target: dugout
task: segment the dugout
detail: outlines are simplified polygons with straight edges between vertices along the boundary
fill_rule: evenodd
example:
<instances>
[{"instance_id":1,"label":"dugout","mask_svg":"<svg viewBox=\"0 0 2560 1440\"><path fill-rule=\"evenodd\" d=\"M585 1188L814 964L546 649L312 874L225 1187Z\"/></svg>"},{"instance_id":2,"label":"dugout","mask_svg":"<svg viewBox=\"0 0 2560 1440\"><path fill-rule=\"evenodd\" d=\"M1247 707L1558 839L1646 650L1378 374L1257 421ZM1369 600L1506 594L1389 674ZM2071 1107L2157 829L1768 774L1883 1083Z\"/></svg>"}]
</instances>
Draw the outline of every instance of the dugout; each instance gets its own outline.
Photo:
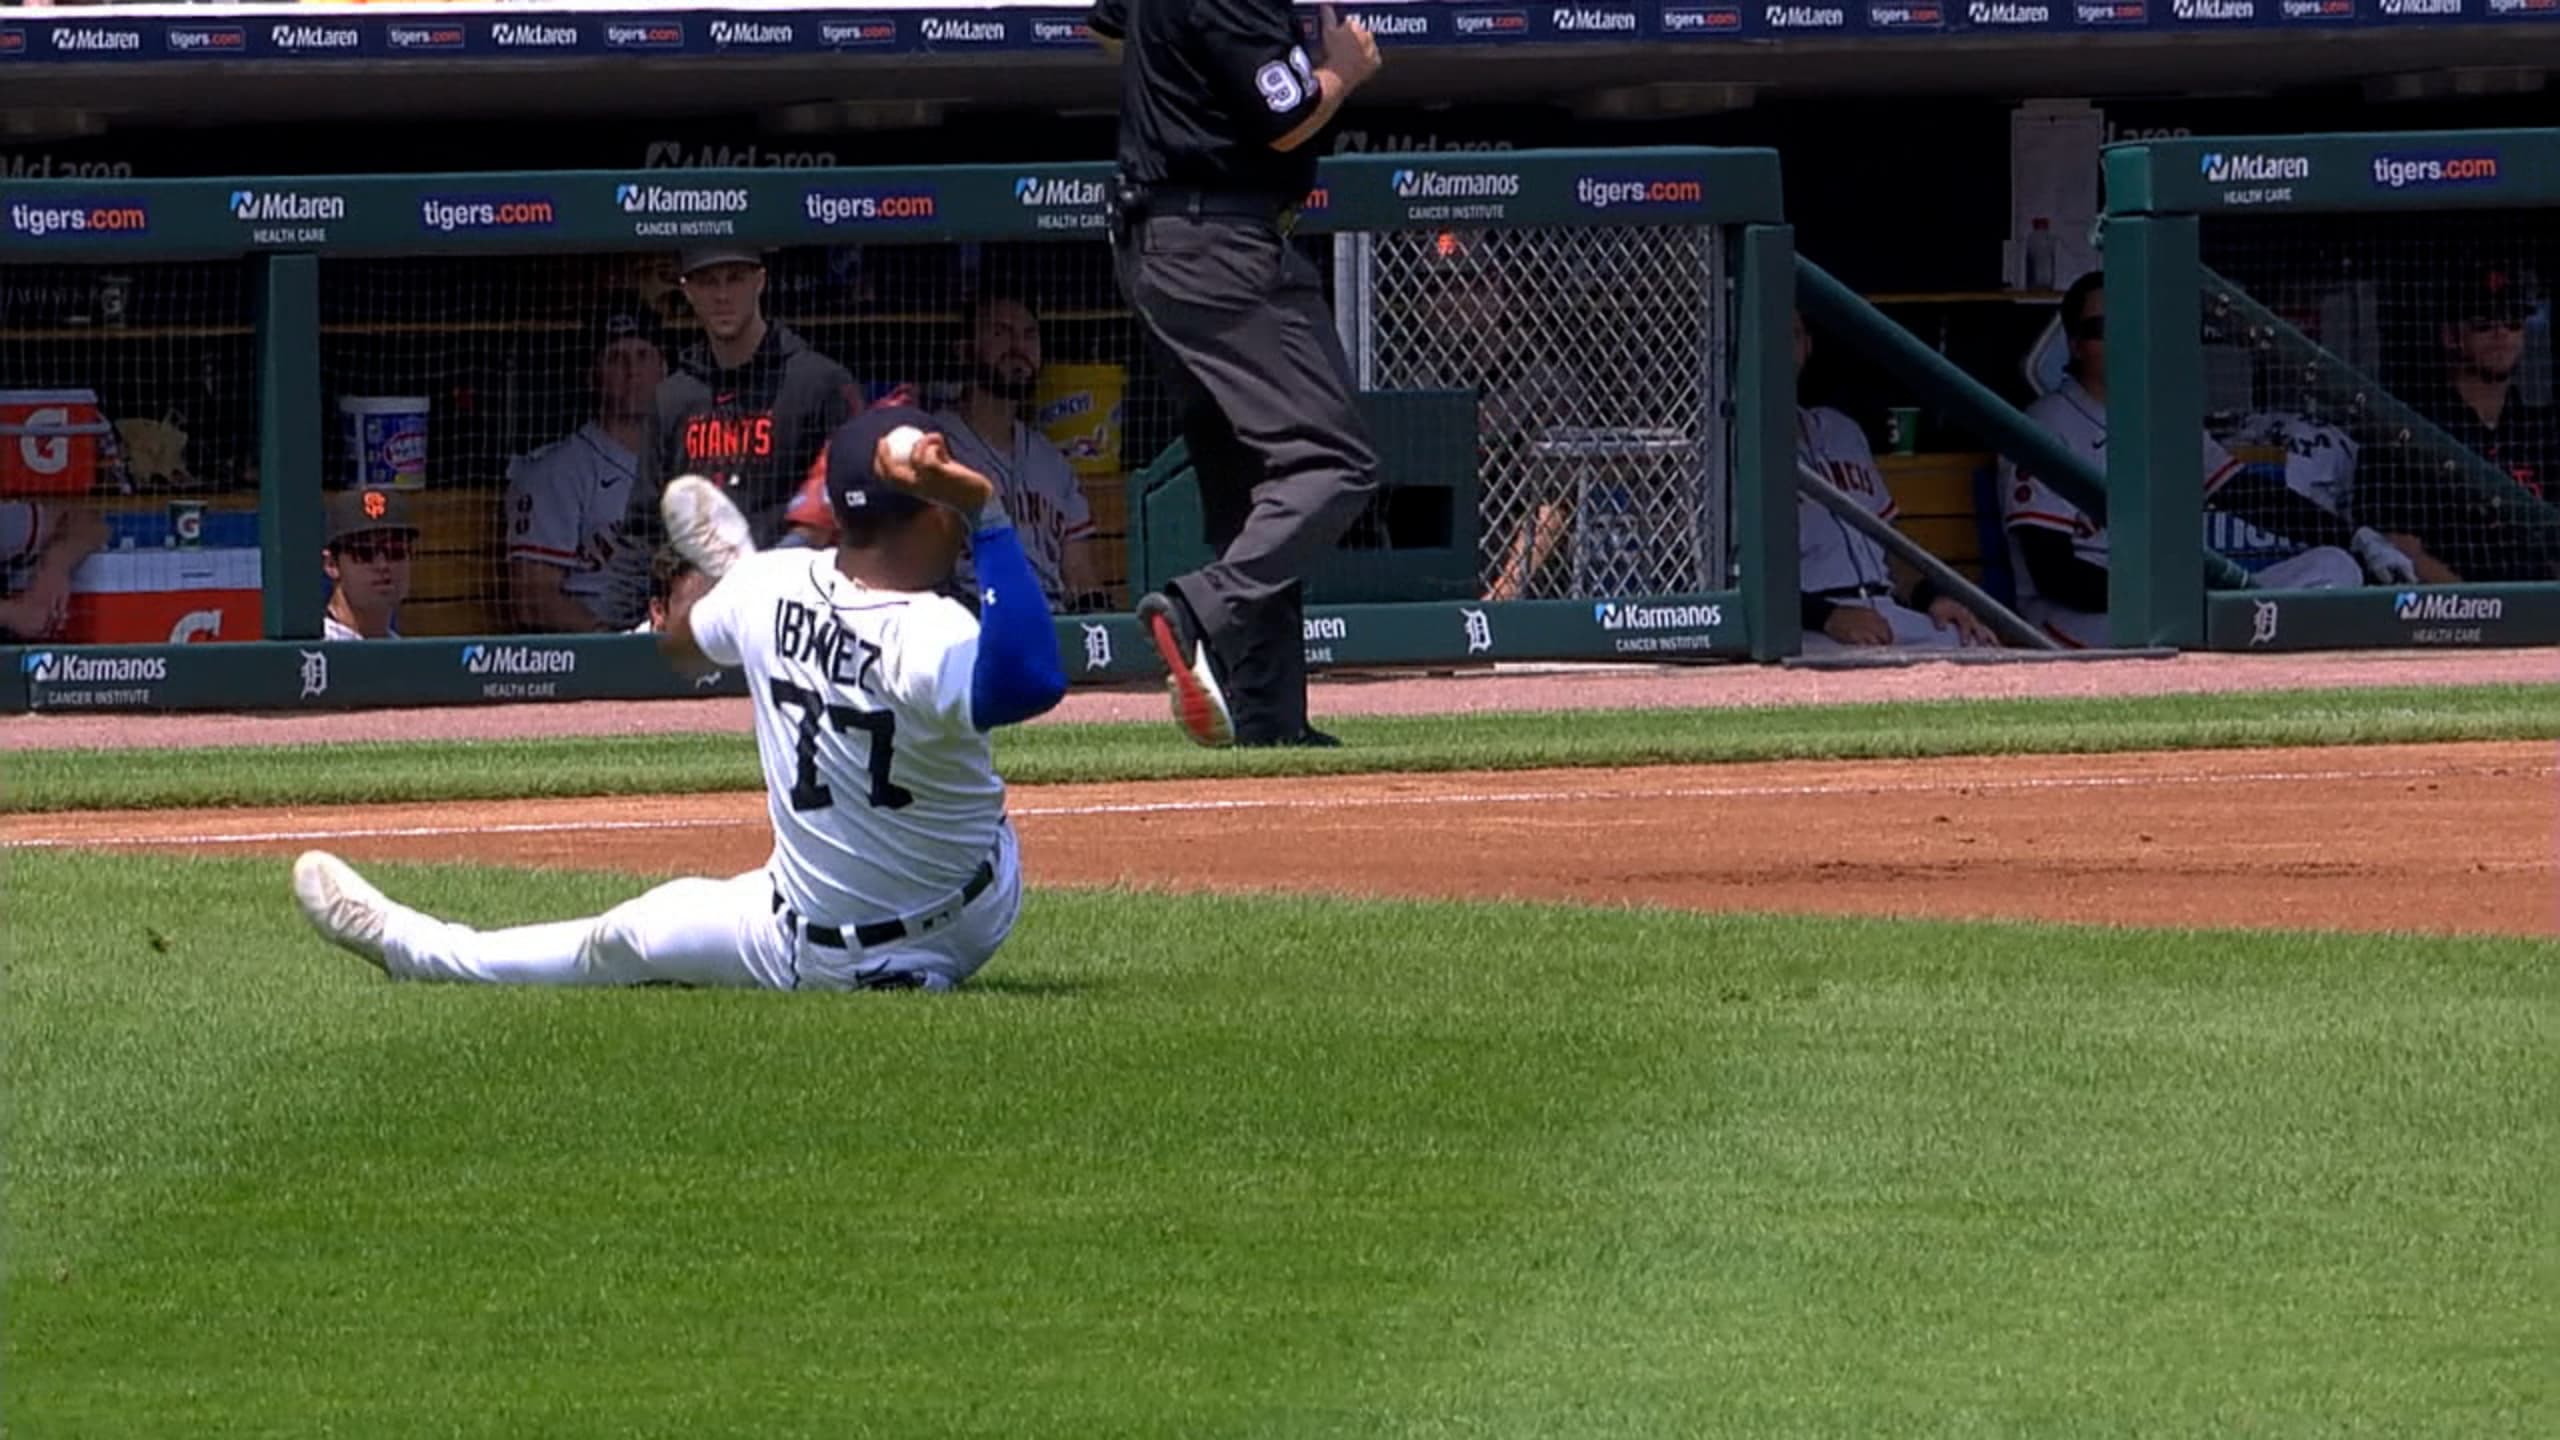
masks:
<instances>
[{"instance_id":1,"label":"dugout","mask_svg":"<svg viewBox=\"0 0 2560 1440\"><path fill-rule=\"evenodd\" d=\"M2121 35L2007 34L1957 21L1939 36L1791 35L1718 51L1674 44L1647 10L1635 44L1542 32L1523 45L1396 44L1431 60L1400 67L1348 114L1334 142L1344 155L1446 159L1553 144L1768 146L1782 158L1786 214L1798 245L1954 364L2014 402L2034 393L2031 359L2051 328L2054 293L2015 273L2022 115L2061 114L2095 142L2153 136L2485 128L2547 122L2550 102L2526 32L2511 26L2342 25L2321 33L2160 25ZM1107 151L1109 80L1089 55L1060 47L1018 57L749 59L583 54L540 63L540 88L456 60L435 73L383 61L324 69L222 64L117 73L113 104L100 103L103 66L12 71L0 175L58 180L422 170L601 168L675 180L705 165L785 172L878 161L1040 163ZM118 519L120 541L169 548L186 518L163 500L238 493L258 480L256 344L269 304L254 266L203 258L117 266L74 283L38 266L0 269L0 387L97 390L115 426L113 463L134 492ZM504 266L407 258L388 250L330 261L313 298L336 397L427 398L427 442L488 486L550 427L584 316L562 300L605 283L561 253L523 253ZM774 310L873 382L946 367L961 299L989 275L1023 275L1018 253L972 241L920 262L887 242L800 247L774 268ZM1951 413L1924 405L1911 454L1893 453L1887 416L1914 397L1848 344L1820 350L1807 388L1850 411L1874 438L1913 533L1969 575L1997 586L2004 557L1984 510L1990 448ZM491 568L507 537L488 505L428 493L413 633L469 634L487 628ZM1143 360L1111 354L1116 302L1098 263L1043 244L1031 265L1064 369L1098 372L1144 390ZM1133 412L1118 455L1079 466L1098 531L1114 542L1129 536L1127 480L1171 440ZM630 79L638 62L686 98L635 115ZM325 475L351 474L354 434L323 414ZM2537 311L2525 384L2548 387L2548 307ZM217 508L199 543L237 540L245 519ZM642 264L612 281L648 293L664 281ZM2285 246L2325 255L2315 217ZM1477 537L1487 572L1500 560L1499 524ZM2425 260L2424 244L2406 241L2399 263ZM2462 224L2514 229L2483 214Z\"/></svg>"}]
</instances>

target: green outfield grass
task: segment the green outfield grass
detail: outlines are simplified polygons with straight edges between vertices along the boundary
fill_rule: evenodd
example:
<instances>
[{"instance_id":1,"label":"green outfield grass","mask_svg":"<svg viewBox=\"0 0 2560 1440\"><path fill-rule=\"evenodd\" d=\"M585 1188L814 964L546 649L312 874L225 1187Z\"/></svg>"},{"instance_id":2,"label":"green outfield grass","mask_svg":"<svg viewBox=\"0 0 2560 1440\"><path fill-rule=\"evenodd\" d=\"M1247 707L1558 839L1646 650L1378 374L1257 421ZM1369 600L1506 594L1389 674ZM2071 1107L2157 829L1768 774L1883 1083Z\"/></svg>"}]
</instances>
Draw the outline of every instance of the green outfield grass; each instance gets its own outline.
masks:
<instances>
[{"instance_id":1,"label":"green outfield grass","mask_svg":"<svg viewBox=\"0 0 2560 1440\"><path fill-rule=\"evenodd\" d=\"M2438 689L2369 689L2089 700L2011 700L1753 709L1702 709L1344 719L1330 723L1347 745L1340 751L1203 751L1187 744L1166 724L1038 725L1005 733L998 756L1008 780L1022 784L1258 775L1372 773L1805 759L2560 738L2560 685ZM7 757L0 809L24 812L88 808L357 803L756 789L761 785L750 735L740 734L496 742L417 742L206 750L23 751Z\"/></svg>"},{"instance_id":2,"label":"green outfield grass","mask_svg":"<svg viewBox=\"0 0 2560 1440\"><path fill-rule=\"evenodd\" d=\"M1519 907L1045 894L979 990L948 997L536 992L391 985L303 929L277 862L19 854L8 875L5 1409L13 1436L1633 1436L2552 1433L2553 946L2535 944L1721 918ZM476 923L571 914L627 895L629 880L462 869L386 869L393 891Z\"/></svg>"}]
</instances>

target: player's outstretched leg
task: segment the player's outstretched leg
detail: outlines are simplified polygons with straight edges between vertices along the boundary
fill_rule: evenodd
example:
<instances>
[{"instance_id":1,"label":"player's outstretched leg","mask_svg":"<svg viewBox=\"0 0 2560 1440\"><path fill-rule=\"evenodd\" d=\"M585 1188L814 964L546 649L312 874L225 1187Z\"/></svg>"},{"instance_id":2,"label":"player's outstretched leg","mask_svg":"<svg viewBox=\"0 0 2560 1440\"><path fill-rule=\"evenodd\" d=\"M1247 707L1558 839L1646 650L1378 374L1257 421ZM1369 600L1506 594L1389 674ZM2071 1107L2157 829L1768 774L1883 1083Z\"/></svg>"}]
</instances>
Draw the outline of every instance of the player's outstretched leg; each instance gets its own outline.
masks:
<instances>
[{"instance_id":1,"label":"player's outstretched leg","mask_svg":"<svg viewBox=\"0 0 2560 1440\"><path fill-rule=\"evenodd\" d=\"M629 985L660 981L701 986L792 988L793 960L773 918L770 880L761 870L727 880L673 880L595 917L485 931L447 922L392 901L333 854L315 851L300 856L293 869L293 890L306 917L321 934L399 979L564 986Z\"/></svg>"}]
</instances>

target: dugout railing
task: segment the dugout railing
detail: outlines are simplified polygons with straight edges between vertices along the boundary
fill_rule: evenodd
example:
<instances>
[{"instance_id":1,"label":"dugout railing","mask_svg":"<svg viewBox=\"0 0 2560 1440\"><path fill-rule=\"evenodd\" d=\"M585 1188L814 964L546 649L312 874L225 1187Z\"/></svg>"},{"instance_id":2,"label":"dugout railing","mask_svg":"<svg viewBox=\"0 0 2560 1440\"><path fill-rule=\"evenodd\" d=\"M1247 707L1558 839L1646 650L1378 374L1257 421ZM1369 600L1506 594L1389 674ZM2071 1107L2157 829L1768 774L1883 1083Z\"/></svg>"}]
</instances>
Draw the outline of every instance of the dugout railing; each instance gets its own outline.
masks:
<instances>
[{"instance_id":1,"label":"dugout railing","mask_svg":"<svg viewBox=\"0 0 2560 1440\"><path fill-rule=\"evenodd\" d=\"M403 639L323 643L322 506L351 476L343 396L434 372L457 445L477 446L461 489L446 495L432 458L420 493L503 543L492 457L534 438L510 414L525 360L573 343L578 321L546 303L543 256L658 256L711 239L797 253L828 293L872 296L827 343L941 355L946 324L952 286L909 273L975 274L999 252L1075 285L1062 314L1082 357L1117 357L1134 370L1114 473L1086 487L1127 539L1109 609L1061 615L1057 630L1072 678L1120 681L1154 670L1127 608L1138 590L1203 554L1168 402L1102 269L1104 165L619 173L20 183L0 194L0 267L33 302L0 309L0 406L0 440L52 458L115 448L115 482L84 496L17 466L0 489L104 505L117 524L108 562L140 589L227 585L255 626L208 606L176 618L164 643L21 645L0 674L0 706L43 709L354 707L737 692L735 674L698 686L670 676L643 635L549 635L496 624ZM1384 460L1385 494L1309 587L1308 648L1317 666L1780 655L1794 651L1791 303L1794 258L1773 151L1664 148L1326 160L1295 230L1323 259ZM458 557L446 614L486 618L498 559ZM97 389L122 373L153 398L70 408L47 401ZM162 430L101 417L164 406L195 431ZM188 472L220 468L229 489Z\"/></svg>"},{"instance_id":2,"label":"dugout railing","mask_svg":"<svg viewBox=\"0 0 2560 1440\"><path fill-rule=\"evenodd\" d=\"M2107 150L2104 251L2112 389L2106 487L2111 498L2112 638L2117 644L2240 650L2560 644L2560 441L2552 437L2554 281L2560 281L2560 130L2252 137L2142 142ZM2284 468L2289 482L2357 523L2414 539L2443 569L2417 585L2229 591L2207 584L2194 541L2206 520L2195 435L2220 431L2237 457ZM2476 395L2506 365L2500 428L2473 432L2454 375L2467 370Z\"/></svg>"}]
</instances>

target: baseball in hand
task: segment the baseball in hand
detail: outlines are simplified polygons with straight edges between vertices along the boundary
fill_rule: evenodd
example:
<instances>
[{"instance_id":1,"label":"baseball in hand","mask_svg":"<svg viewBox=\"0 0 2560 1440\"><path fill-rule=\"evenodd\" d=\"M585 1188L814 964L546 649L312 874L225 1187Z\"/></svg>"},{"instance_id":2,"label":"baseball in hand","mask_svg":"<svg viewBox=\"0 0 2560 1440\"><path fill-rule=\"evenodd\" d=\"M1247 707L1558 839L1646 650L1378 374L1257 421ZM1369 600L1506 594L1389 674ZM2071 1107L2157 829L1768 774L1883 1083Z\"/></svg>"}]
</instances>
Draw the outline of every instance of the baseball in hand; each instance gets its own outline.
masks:
<instances>
[{"instance_id":1,"label":"baseball in hand","mask_svg":"<svg viewBox=\"0 0 2560 1440\"><path fill-rule=\"evenodd\" d=\"M917 446L924 439L924 431L912 425L901 425L890 431L886 438L889 455L896 464L912 464Z\"/></svg>"}]
</instances>

